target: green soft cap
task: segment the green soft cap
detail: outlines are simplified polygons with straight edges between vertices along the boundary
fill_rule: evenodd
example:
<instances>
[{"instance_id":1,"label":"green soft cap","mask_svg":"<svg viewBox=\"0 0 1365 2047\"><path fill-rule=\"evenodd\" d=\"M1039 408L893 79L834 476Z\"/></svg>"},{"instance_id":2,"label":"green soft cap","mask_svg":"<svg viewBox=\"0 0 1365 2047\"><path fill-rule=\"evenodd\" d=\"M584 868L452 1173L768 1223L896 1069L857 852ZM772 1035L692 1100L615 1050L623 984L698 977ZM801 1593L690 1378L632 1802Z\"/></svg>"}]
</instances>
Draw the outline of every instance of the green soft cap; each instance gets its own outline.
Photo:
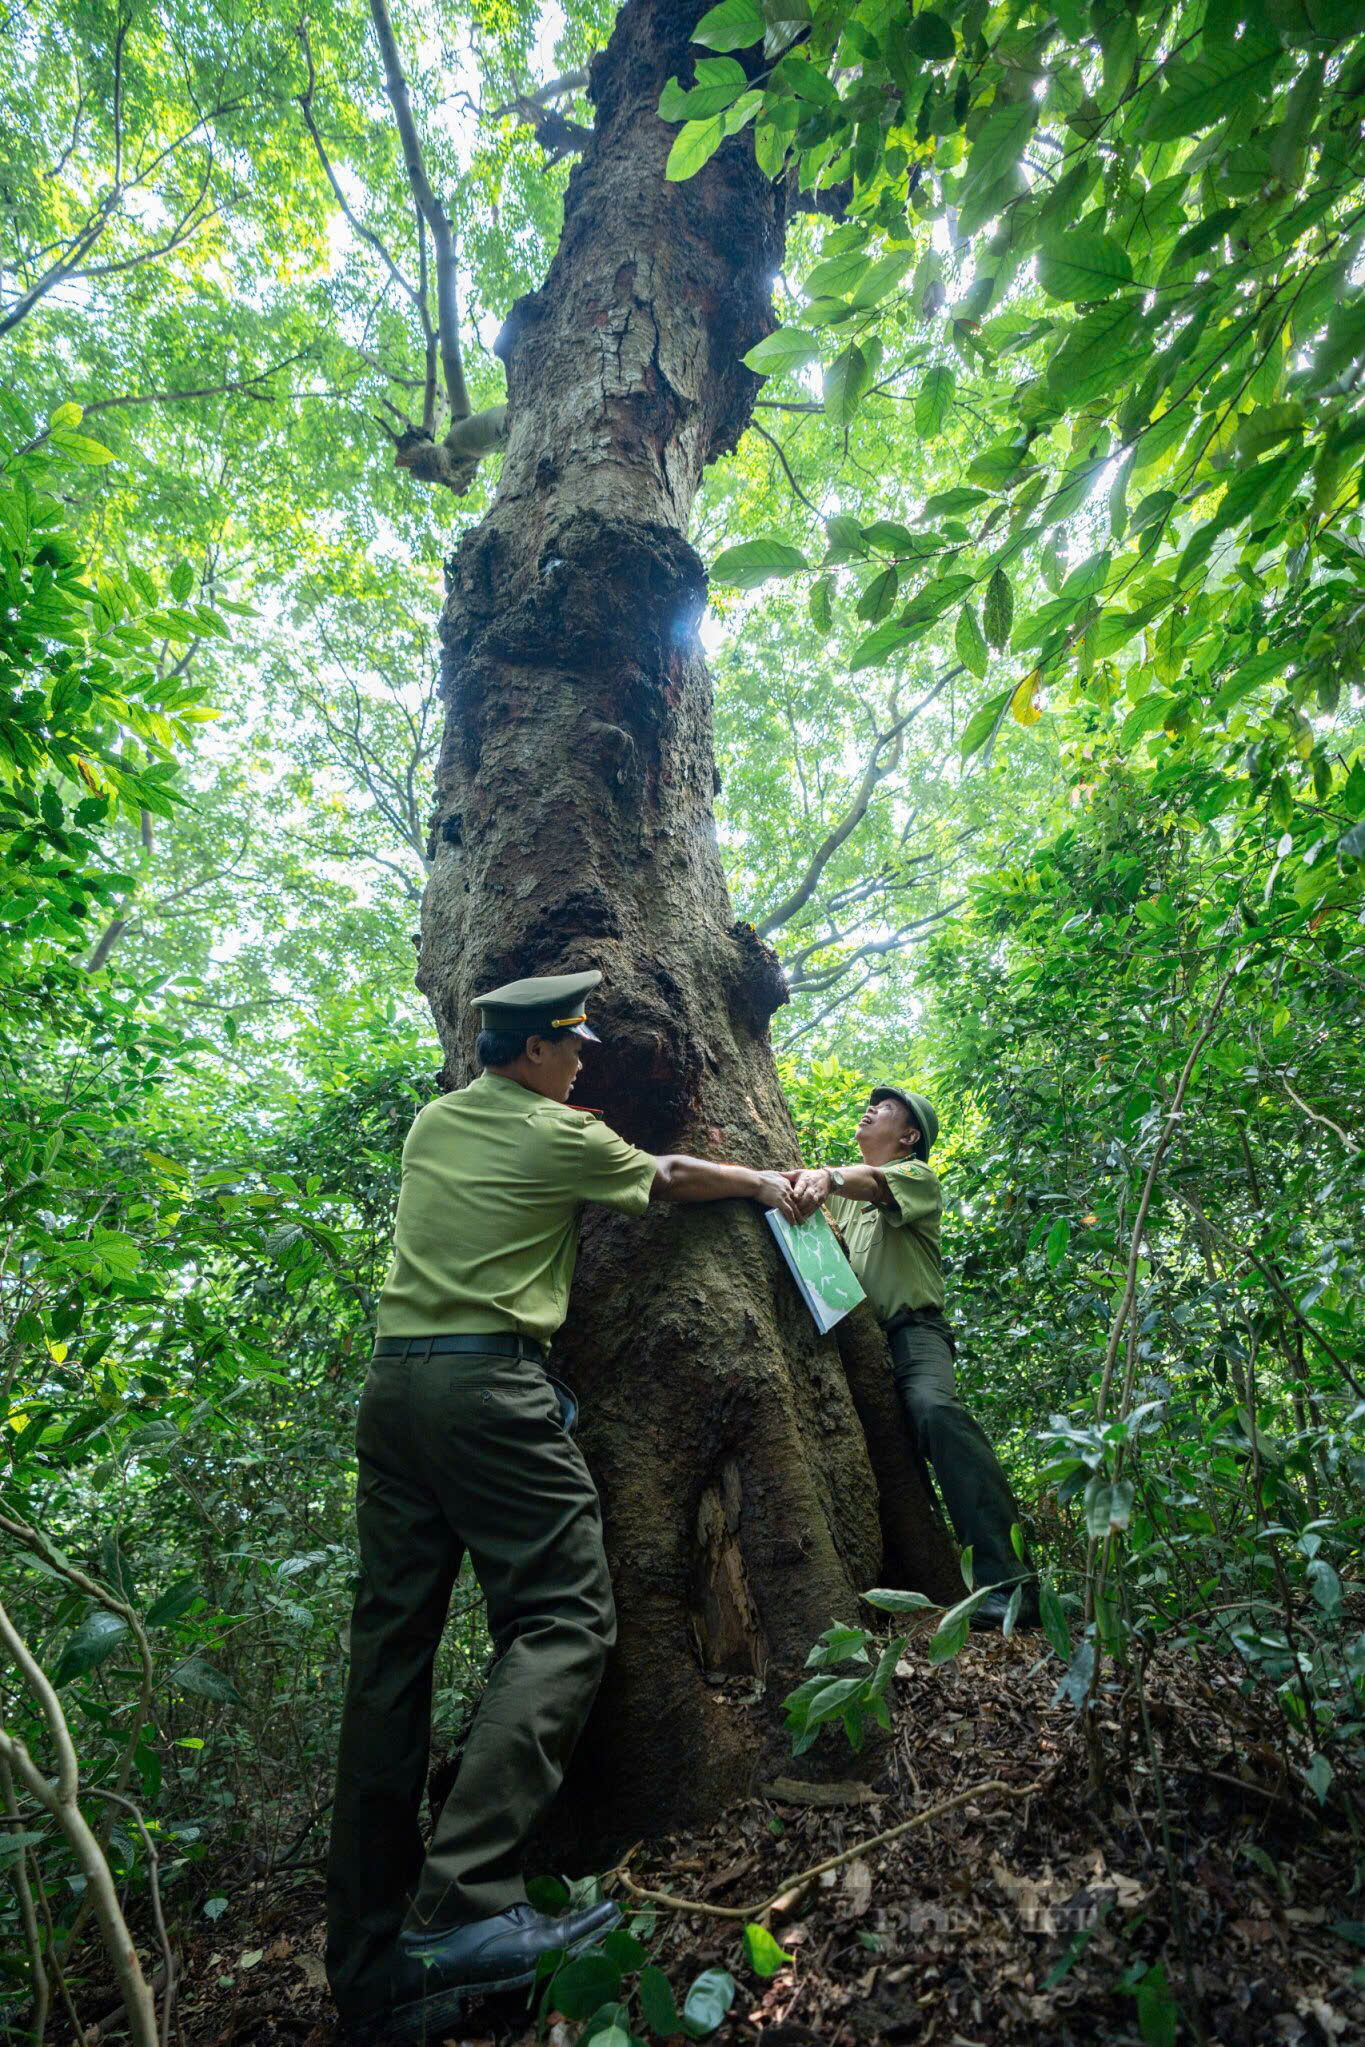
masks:
<instances>
[{"instance_id":1,"label":"green soft cap","mask_svg":"<svg viewBox=\"0 0 1365 2047\"><path fill-rule=\"evenodd\" d=\"M548 1035L552 1030L568 1029L589 1042L600 1042L585 1020L584 997L601 984L601 972L595 969L565 975L522 978L472 998L481 1015L482 1027L495 1032L523 1031L528 1035Z\"/></svg>"},{"instance_id":2,"label":"green soft cap","mask_svg":"<svg viewBox=\"0 0 1365 2047\"><path fill-rule=\"evenodd\" d=\"M872 1090L869 1100L873 1103L890 1097L903 1104L921 1133L922 1145L919 1157L926 1158L939 1133L939 1121L935 1110L926 1097L893 1084L879 1084Z\"/></svg>"}]
</instances>

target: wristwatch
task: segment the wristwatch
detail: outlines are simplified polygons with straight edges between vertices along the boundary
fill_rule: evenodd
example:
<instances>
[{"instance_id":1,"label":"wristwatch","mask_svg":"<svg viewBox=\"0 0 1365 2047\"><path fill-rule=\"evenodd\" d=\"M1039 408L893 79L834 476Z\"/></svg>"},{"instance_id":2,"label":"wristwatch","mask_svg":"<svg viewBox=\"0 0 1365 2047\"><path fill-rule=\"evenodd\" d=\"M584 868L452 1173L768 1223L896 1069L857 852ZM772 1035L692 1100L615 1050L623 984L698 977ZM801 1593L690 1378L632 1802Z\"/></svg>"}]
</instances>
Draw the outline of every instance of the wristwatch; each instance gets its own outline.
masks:
<instances>
[{"instance_id":1,"label":"wristwatch","mask_svg":"<svg viewBox=\"0 0 1365 2047\"><path fill-rule=\"evenodd\" d=\"M845 1186L845 1174L841 1168L836 1167L829 1169L831 1185L836 1192L842 1192Z\"/></svg>"}]
</instances>

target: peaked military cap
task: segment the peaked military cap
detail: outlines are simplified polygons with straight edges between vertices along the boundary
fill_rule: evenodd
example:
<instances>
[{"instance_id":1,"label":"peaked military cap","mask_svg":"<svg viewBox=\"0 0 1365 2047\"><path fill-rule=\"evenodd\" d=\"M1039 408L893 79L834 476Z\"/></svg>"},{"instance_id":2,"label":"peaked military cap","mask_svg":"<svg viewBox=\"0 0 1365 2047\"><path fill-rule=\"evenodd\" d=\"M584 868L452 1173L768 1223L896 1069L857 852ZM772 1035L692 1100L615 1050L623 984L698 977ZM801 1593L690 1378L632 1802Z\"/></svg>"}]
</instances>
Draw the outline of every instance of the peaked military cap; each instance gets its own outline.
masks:
<instances>
[{"instance_id":1,"label":"peaked military cap","mask_svg":"<svg viewBox=\"0 0 1365 2047\"><path fill-rule=\"evenodd\" d=\"M921 1158L926 1158L939 1133L939 1121L934 1108L923 1095L910 1092L895 1084L879 1084L873 1088L869 1099L872 1104L889 1097L902 1103L919 1129L922 1139Z\"/></svg>"},{"instance_id":2,"label":"peaked military cap","mask_svg":"<svg viewBox=\"0 0 1365 2047\"><path fill-rule=\"evenodd\" d=\"M564 975L523 978L474 997L474 1005L480 1010L484 1029L501 1032L524 1031L529 1035L544 1035L553 1030L569 1029L581 1038L593 1042L601 1042L585 1022L584 997L599 986L602 976L597 969Z\"/></svg>"}]
</instances>

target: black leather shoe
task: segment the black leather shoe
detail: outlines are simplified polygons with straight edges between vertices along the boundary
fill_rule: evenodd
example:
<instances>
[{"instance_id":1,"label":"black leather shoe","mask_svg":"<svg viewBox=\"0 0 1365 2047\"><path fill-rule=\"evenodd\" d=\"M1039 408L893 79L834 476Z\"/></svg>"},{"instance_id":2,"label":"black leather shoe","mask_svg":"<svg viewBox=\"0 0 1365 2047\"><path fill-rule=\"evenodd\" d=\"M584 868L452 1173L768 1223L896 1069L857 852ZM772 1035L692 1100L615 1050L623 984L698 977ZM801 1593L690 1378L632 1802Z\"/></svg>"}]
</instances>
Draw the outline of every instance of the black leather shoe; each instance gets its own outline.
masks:
<instances>
[{"instance_id":1,"label":"black leather shoe","mask_svg":"<svg viewBox=\"0 0 1365 2047\"><path fill-rule=\"evenodd\" d=\"M988 1593L971 1615L970 1625L973 1630L1001 1629L1007 1614L1014 1587L1005 1586ZM1036 1584L1025 1583L1018 1616L1015 1624L1016 1630L1037 1628L1039 1624L1038 1599Z\"/></svg>"},{"instance_id":2,"label":"black leather shoe","mask_svg":"<svg viewBox=\"0 0 1365 2047\"><path fill-rule=\"evenodd\" d=\"M495 1916L422 1934L406 1931L399 1934L393 1978L393 2004L387 2037L395 2042L440 2039L441 2030L457 2021L468 2004L481 1997L531 1985L541 1956L559 1948L571 1953L601 1937L621 1920L619 1906L605 1901L591 1908L554 1917L539 1913L529 1904L518 1904Z\"/></svg>"}]
</instances>

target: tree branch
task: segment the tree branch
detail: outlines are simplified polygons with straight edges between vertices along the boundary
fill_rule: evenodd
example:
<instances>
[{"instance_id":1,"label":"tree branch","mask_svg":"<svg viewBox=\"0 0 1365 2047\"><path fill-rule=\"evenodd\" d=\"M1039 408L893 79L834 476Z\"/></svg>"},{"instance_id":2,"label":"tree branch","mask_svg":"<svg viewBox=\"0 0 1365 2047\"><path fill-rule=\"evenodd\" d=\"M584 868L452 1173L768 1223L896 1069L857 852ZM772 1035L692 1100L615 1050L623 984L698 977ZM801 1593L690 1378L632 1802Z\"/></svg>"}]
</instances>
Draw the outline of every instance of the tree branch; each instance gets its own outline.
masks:
<instances>
[{"instance_id":1,"label":"tree branch","mask_svg":"<svg viewBox=\"0 0 1365 2047\"><path fill-rule=\"evenodd\" d=\"M15 1882L19 1900L21 1921L32 1976L34 2003L30 2036L36 2047L43 2041L50 2002L50 1984L44 1963L40 1930L28 1873L30 1854L28 1846L20 1844L15 1865ZM14 1792L13 1773L8 1761L0 1757L0 1786L6 1819L18 1824L20 1815Z\"/></svg>"},{"instance_id":2,"label":"tree branch","mask_svg":"<svg viewBox=\"0 0 1365 2047\"><path fill-rule=\"evenodd\" d=\"M797 975L787 977L790 995L826 993L835 988L857 964L900 951L909 940L921 941L940 922L963 907L965 896L903 926L886 939L866 942L826 972L809 976Z\"/></svg>"},{"instance_id":3,"label":"tree branch","mask_svg":"<svg viewBox=\"0 0 1365 2047\"><path fill-rule=\"evenodd\" d=\"M0 1758L20 1780L28 1794L58 1823L82 1870L124 2003L135 2047L158 2047L154 2003L123 1913L106 1856L80 1810L78 1799L78 1770L75 1749L56 1691L4 1610L0 1604L0 1639L39 1705L57 1756L57 1782L51 1783L21 1740L0 1726Z\"/></svg>"},{"instance_id":4,"label":"tree branch","mask_svg":"<svg viewBox=\"0 0 1365 2047\"><path fill-rule=\"evenodd\" d=\"M864 817L878 785L899 764L901 740L906 729L964 669L960 664L946 671L929 693L877 738L859 783L846 811L814 852L798 885L755 924L760 936L767 938L787 924L811 897L826 866Z\"/></svg>"},{"instance_id":5,"label":"tree branch","mask_svg":"<svg viewBox=\"0 0 1365 2047\"><path fill-rule=\"evenodd\" d=\"M430 339L430 322L424 292L414 287L399 267L381 238L357 216L348 201L338 179L312 112L312 103L316 87L316 72L306 23L300 21L297 32L307 67L307 84L304 92L295 96L320 162L339 207L355 234L378 254L393 281L416 307L423 322L424 334Z\"/></svg>"},{"instance_id":6,"label":"tree branch","mask_svg":"<svg viewBox=\"0 0 1365 2047\"><path fill-rule=\"evenodd\" d=\"M431 230L435 253L440 354L452 419L456 421L468 418L471 408L462 367L458 328L458 308L453 235L449 218L429 182L396 40L385 0L371 0L371 11L384 69L387 93L392 103L409 178L416 201Z\"/></svg>"},{"instance_id":7,"label":"tree branch","mask_svg":"<svg viewBox=\"0 0 1365 2047\"><path fill-rule=\"evenodd\" d=\"M818 508L806 495L799 485L793 473L784 449L779 442L756 421L751 420L750 424L755 432L771 446L777 455L792 491L801 503L815 516L821 516Z\"/></svg>"},{"instance_id":8,"label":"tree branch","mask_svg":"<svg viewBox=\"0 0 1365 2047\"><path fill-rule=\"evenodd\" d=\"M502 119L512 112L519 112L526 106L541 108L557 98L569 96L585 90L589 83L589 71L585 68L559 76L533 92L517 95L509 102L493 110L490 119Z\"/></svg>"}]
</instances>

